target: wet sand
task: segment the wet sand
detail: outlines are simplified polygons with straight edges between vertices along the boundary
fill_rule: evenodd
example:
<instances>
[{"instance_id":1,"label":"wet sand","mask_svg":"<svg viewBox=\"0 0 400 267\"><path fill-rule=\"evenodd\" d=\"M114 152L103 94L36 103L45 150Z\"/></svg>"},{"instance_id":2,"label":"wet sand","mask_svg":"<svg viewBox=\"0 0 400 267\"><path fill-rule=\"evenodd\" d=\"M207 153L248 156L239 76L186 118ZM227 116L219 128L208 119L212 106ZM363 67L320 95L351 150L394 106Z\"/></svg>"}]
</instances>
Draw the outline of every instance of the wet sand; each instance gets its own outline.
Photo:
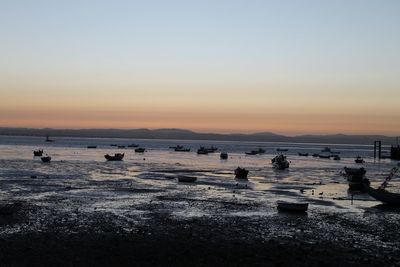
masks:
<instances>
[{"instance_id":1,"label":"wet sand","mask_svg":"<svg viewBox=\"0 0 400 267\"><path fill-rule=\"evenodd\" d=\"M19 188L25 186L36 193L30 197L25 197L30 193L20 190L13 194L9 192L6 200L3 195L0 207L0 262L2 266L106 266L114 265L127 266L339 266L398 266L400 259L399 209L376 205L359 212L336 212L312 206L307 214L291 214L278 212L274 205L259 201L236 197L199 197L198 185L181 184L178 191L159 188L140 188L125 180L81 181L66 185L64 180L44 178L18 180ZM176 184L176 180L163 177L156 181ZM315 200L325 203L328 207L330 202L322 199ZM16 182L2 180L3 185ZM240 195L240 191L245 189L236 189L235 194Z\"/></svg>"}]
</instances>

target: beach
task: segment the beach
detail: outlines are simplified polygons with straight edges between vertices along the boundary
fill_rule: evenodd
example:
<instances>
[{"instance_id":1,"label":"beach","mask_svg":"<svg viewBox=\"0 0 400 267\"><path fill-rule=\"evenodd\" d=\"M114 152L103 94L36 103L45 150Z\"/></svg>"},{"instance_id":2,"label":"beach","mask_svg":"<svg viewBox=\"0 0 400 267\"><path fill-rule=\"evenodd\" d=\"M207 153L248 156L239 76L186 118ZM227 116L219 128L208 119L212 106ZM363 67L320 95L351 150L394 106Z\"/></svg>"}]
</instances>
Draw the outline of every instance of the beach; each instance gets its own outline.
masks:
<instances>
[{"instance_id":1,"label":"beach","mask_svg":"<svg viewBox=\"0 0 400 267\"><path fill-rule=\"evenodd\" d=\"M266 154L248 157L235 147L236 143L211 143L227 150L230 156L227 161L221 161L218 153L198 157L195 152L179 153L168 150L169 143L159 142L158 147L153 147L146 153L139 155L125 148L126 158L121 162L106 162L103 155L115 151L104 144L97 149L88 150L85 144L111 141L82 140L79 144L57 143L44 145L34 138L10 139L1 143L0 172L1 191L0 208L0 263L4 266L58 265L63 266L108 266L112 265L137 266L363 266L397 266L400 260L399 209L387 207L363 193L349 193L346 179L341 174L344 166L354 166L354 158L358 153L364 156L367 175L376 187L395 163L389 160L373 161L369 147L338 146L343 154L341 162L297 156L297 150L320 149L323 145L290 144L288 158L291 162L290 170L278 171L272 169L270 161L278 144L246 144L246 148L262 146L267 148ZM277 211L276 200L304 201L309 203L308 213L294 214ZM32 151L40 145L52 155L53 161L47 164L32 156ZM234 179L233 169L239 165L250 170L248 182ZM198 178L195 183L179 183L177 179L181 174ZM398 190L398 182L394 179L389 190Z\"/></svg>"}]
</instances>

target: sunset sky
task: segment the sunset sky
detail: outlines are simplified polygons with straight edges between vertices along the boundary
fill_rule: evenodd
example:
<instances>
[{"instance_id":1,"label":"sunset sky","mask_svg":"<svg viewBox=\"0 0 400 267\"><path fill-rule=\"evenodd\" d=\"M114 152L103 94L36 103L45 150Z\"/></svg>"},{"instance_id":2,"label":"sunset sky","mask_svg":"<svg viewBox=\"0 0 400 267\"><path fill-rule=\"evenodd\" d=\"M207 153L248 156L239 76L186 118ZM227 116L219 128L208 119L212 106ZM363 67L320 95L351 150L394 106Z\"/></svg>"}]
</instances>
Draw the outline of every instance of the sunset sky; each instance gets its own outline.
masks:
<instances>
[{"instance_id":1,"label":"sunset sky","mask_svg":"<svg viewBox=\"0 0 400 267\"><path fill-rule=\"evenodd\" d=\"M313 0L283 0L277 1L236 0L82 1L1 0L0 6L0 127L109 128L184 128L198 131L225 132L253 132L270 131L283 134L325 133L372 134L400 135L400 0L337 0L333 1Z\"/></svg>"}]
</instances>

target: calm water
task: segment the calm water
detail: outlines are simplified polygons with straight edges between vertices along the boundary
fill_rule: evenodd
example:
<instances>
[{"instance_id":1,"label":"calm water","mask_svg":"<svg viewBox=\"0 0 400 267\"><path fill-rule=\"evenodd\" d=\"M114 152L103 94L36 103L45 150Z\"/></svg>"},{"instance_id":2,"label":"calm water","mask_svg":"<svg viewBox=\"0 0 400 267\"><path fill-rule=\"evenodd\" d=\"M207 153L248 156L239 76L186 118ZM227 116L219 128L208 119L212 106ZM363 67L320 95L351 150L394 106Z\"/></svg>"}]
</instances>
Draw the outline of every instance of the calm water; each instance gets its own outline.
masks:
<instances>
[{"instance_id":1,"label":"calm water","mask_svg":"<svg viewBox=\"0 0 400 267\"><path fill-rule=\"evenodd\" d=\"M359 167L364 166L373 185L377 185L397 162L389 160L374 161L372 146L357 145L241 142L158 140L110 139L100 138L56 138L54 143L44 143L44 138L32 137L16 137L0 136L0 171L1 193L3 197L30 199L48 198L53 195L102 197L102 202L95 202L97 206L105 209L122 205L133 198L137 201L148 202L149 195L133 195L127 190L115 190L115 186L125 184L128 188L160 190L164 195L174 195L184 193L200 199L207 199L252 201L272 206L279 199L305 200L313 204L311 209L358 210L379 204L364 194L358 194L354 197L355 201L351 204L346 180L341 174L343 167ZM288 148L286 154L291 162L289 170L277 171L271 167L270 160L276 153L276 148ZM341 161L297 156L297 152L318 153L326 146L340 153ZM219 153L198 156L195 151L201 146L212 146L229 153L229 160L220 160ZM240 165L250 170L248 182L236 181L233 177L233 170ZM179 184L175 178L182 174L196 176L199 180L192 186ZM37 149L42 149L53 158L49 165L41 163L40 158L34 158L32 152ZM104 154L112 154L118 152L125 152L124 162L107 162L104 158ZM109 144L126 145L136 143L148 151L142 154L135 153L133 148L118 149ZM178 144L191 148L192 152L176 152L168 148ZM267 150L264 155L247 156L243 152L260 148ZM365 158L365 164L360 165L353 163L357 154ZM399 190L398 177L391 184L390 190ZM193 210L176 209L176 213L194 214ZM98 149L87 149L87 145L96 145ZM74 188L65 192L64 187ZM39 179L30 179L33 174ZM199 214L209 212L203 209ZM121 198L119 204L114 201ZM298 189L305 189L304 194ZM323 191L323 197L318 196ZM113 201L108 203L107 198Z\"/></svg>"}]
</instances>

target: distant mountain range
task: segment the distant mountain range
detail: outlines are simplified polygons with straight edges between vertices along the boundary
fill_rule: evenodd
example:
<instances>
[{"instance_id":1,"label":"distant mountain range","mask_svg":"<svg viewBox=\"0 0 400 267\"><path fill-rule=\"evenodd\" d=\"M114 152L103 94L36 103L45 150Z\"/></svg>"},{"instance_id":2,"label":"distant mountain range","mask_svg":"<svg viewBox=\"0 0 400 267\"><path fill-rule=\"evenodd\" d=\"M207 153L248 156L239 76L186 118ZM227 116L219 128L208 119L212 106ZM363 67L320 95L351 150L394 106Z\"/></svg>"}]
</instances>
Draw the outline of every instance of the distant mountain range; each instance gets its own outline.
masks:
<instances>
[{"instance_id":1,"label":"distant mountain range","mask_svg":"<svg viewBox=\"0 0 400 267\"><path fill-rule=\"evenodd\" d=\"M227 134L205 133L199 133L188 130L180 129L156 129L152 130L148 129L55 129L45 128L41 129L25 128L0 128L0 135L25 136L44 136L48 135L52 137L88 137L111 138L153 139L169 139L192 140L209 140L232 141L245 141L268 142L289 142L312 143L343 144L363 144L370 145L376 140L381 140L384 145L396 144L396 137L392 137L381 135L346 135L342 134L326 135L310 135L288 136L280 135L269 132L263 132L251 134Z\"/></svg>"}]
</instances>

